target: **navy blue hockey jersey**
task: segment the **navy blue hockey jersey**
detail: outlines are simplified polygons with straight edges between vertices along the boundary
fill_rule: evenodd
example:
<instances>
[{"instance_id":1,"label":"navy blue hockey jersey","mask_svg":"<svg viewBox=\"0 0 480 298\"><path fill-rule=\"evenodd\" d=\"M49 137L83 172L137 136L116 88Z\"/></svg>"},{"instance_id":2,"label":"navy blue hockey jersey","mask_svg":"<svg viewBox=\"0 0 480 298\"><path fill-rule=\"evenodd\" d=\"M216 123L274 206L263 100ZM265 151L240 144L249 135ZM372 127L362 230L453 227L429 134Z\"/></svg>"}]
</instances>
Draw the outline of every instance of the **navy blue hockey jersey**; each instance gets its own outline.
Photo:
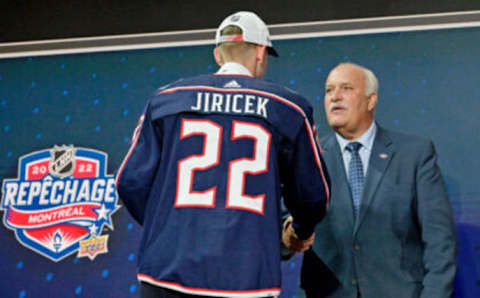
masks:
<instances>
[{"instance_id":1,"label":"navy blue hockey jersey","mask_svg":"<svg viewBox=\"0 0 480 298\"><path fill-rule=\"evenodd\" d=\"M117 187L120 197L131 214L144 228L138 259L139 280L181 292L199 295L229 297L261 297L278 295L281 287L280 256L281 230L281 197L294 219L294 229L300 237L307 238L312 234L315 225L324 215L328 201L329 181L316 140L312 120L312 109L308 102L299 95L281 86L251 77L238 75L204 75L179 81L159 90L147 104L132 138L132 145L117 173Z\"/></svg>"}]
</instances>

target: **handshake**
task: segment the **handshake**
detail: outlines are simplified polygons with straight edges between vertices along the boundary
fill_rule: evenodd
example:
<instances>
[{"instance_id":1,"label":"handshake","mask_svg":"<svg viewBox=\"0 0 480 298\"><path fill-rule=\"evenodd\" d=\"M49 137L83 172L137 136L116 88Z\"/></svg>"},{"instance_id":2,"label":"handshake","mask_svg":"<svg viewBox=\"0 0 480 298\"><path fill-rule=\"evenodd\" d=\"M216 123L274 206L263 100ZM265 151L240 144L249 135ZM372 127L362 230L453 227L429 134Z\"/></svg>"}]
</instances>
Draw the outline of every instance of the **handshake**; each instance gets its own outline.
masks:
<instances>
[{"instance_id":1,"label":"handshake","mask_svg":"<svg viewBox=\"0 0 480 298\"><path fill-rule=\"evenodd\" d=\"M301 240L296 234L292 226L293 217L289 216L285 221L283 225L282 238L283 243L290 251L295 252L303 252L309 249L312 244L313 244L315 235L313 234L307 239Z\"/></svg>"}]
</instances>

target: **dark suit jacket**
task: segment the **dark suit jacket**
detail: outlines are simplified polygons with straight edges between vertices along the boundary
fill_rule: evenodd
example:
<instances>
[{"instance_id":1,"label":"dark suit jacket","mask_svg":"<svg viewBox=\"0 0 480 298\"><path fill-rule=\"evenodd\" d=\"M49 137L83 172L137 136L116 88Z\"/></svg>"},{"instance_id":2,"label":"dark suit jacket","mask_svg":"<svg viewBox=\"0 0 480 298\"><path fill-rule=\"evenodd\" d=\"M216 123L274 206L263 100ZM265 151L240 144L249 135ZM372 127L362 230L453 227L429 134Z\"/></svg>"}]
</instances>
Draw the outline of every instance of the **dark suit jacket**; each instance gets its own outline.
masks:
<instances>
[{"instance_id":1,"label":"dark suit jacket","mask_svg":"<svg viewBox=\"0 0 480 298\"><path fill-rule=\"evenodd\" d=\"M354 218L353 206L340 147L333 133L320 140L325 161L331 178L331 199L327 216L315 229L316 239L312 250L305 253L301 279L301 283L309 298L328 297L357 297L357 287L363 298L406 298L423 297L436 298L451 297L456 269L456 258L457 246L451 207L448 200L432 142L422 138L394 132L383 129L377 125L377 132L372 150L358 220Z\"/></svg>"}]
</instances>

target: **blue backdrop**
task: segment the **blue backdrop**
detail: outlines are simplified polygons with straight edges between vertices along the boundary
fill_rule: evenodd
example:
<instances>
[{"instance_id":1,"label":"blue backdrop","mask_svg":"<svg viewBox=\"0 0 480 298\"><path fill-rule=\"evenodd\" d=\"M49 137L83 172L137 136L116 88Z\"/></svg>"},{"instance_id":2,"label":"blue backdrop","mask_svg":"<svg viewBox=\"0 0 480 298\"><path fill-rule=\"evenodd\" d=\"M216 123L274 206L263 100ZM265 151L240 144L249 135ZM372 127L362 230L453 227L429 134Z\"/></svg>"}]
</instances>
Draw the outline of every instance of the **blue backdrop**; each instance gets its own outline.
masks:
<instances>
[{"instance_id":1,"label":"blue backdrop","mask_svg":"<svg viewBox=\"0 0 480 298\"><path fill-rule=\"evenodd\" d=\"M480 188L476 174L480 166L480 159L475 157L480 144L477 130L480 126L480 61L477 50L480 46L480 28L441 30L284 40L274 42L281 58L271 59L267 79L286 85L308 97L315 108L315 117L320 135L328 131L323 109L324 82L330 69L340 62L351 61L371 68L380 80L379 103L376 117L380 124L386 127L430 137L435 143L455 214L459 240L459 270L456 285L456 297L480 297ZM212 57L213 46L193 46L129 51L6 59L0 60L0 180L17 178L18 159L25 154L63 144L99 150L108 154L107 174L112 174L119 165L129 146L128 142L145 102L156 88L179 78L204 73L214 72L217 68ZM103 234L109 234L108 253L98 255L92 260L71 255L58 262L54 262L23 246L16 239L15 232L0 224L0 297L138 297L139 289L135 274L136 255L141 227L137 225L123 207L111 216L113 228L103 227ZM301 255L283 264L284 286L282 297L296 297Z\"/></svg>"}]
</instances>

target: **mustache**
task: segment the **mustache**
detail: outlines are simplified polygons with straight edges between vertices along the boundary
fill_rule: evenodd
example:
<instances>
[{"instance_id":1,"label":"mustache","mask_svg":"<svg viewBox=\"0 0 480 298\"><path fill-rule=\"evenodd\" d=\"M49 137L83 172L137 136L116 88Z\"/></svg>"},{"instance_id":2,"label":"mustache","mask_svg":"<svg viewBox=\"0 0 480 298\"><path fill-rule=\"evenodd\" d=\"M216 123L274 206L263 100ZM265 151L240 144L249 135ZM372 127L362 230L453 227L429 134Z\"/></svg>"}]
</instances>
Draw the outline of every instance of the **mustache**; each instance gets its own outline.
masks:
<instances>
[{"instance_id":1,"label":"mustache","mask_svg":"<svg viewBox=\"0 0 480 298\"><path fill-rule=\"evenodd\" d=\"M347 106L345 104L341 103L330 103L329 108L328 106L329 111L334 111L332 110L336 108L347 109Z\"/></svg>"}]
</instances>

